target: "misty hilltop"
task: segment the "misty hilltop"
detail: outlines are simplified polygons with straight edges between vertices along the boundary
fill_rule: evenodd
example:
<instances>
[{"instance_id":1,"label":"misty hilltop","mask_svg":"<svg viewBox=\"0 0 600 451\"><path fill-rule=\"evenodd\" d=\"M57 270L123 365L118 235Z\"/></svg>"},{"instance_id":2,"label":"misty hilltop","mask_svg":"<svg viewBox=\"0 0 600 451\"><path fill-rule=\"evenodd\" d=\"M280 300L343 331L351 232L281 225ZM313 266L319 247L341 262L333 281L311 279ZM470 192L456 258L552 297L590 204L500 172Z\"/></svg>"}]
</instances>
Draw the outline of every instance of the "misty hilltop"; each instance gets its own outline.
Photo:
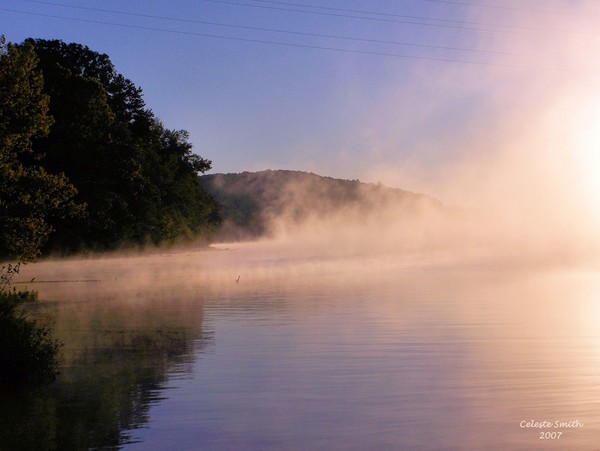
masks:
<instances>
[{"instance_id":1,"label":"misty hilltop","mask_svg":"<svg viewBox=\"0 0 600 451\"><path fill-rule=\"evenodd\" d=\"M271 235L283 227L288 229L305 224L310 221L336 221L341 224L367 223L372 220L382 220L403 218L407 220L413 219L426 211L444 215L449 214L454 210L432 197L378 184L320 176L313 173L285 170L264 170L266 171L203 175L200 179L203 186L213 197L219 206L223 222L220 238L226 240L252 239Z\"/></svg>"}]
</instances>

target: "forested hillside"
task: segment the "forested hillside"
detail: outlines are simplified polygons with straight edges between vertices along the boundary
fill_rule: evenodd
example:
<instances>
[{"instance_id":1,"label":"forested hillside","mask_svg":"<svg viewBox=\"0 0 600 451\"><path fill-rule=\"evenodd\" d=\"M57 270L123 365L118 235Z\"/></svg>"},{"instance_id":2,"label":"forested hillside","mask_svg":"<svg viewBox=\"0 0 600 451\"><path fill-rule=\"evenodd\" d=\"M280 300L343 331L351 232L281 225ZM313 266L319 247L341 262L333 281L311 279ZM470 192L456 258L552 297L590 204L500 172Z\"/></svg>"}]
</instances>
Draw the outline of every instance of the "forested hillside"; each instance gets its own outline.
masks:
<instances>
[{"instance_id":1,"label":"forested hillside","mask_svg":"<svg viewBox=\"0 0 600 451\"><path fill-rule=\"evenodd\" d=\"M446 212L447 208L433 198L377 184L367 184L354 180L340 180L297 171L265 171L254 173L203 175L212 163L194 153L186 131L167 129L145 104L141 89L117 71L107 55L98 53L82 45L54 41L29 39L18 45L2 43L0 49L0 258L34 259L42 253L116 249L124 246L171 243L184 239L250 239L272 234L274 223L299 224L309 219L343 218L349 222L358 222L375 217L382 222L414 217L424 210Z\"/></svg>"},{"instance_id":2,"label":"forested hillside","mask_svg":"<svg viewBox=\"0 0 600 451\"><path fill-rule=\"evenodd\" d=\"M272 234L273 224L284 220L289 224L299 224L309 219L326 219L336 216L344 215L350 221L359 221L376 216L383 219L388 212L395 220L403 216L411 218L426 210L447 214L451 214L453 210L431 197L403 190L390 188L380 184L363 183L357 180L336 179L299 171L277 170L267 170L258 172L245 172L237 174L213 174L205 175L200 178L203 185L220 206L223 226L219 234L220 239L229 240L250 239Z\"/></svg>"},{"instance_id":3,"label":"forested hillside","mask_svg":"<svg viewBox=\"0 0 600 451\"><path fill-rule=\"evenodd\" d=\"M211 162L194 154L186 131L167 129L145 104L141 89L118 72L107 55L96 52L83 45L53 41L29 39L18 45L2 43L0 50L0 256L30 260L44 251L106 250L128 245L171 243L181 239L208 238L219 224L215 202L199 183L198 176L211 168Z\"/></svg>"}]
</instances>

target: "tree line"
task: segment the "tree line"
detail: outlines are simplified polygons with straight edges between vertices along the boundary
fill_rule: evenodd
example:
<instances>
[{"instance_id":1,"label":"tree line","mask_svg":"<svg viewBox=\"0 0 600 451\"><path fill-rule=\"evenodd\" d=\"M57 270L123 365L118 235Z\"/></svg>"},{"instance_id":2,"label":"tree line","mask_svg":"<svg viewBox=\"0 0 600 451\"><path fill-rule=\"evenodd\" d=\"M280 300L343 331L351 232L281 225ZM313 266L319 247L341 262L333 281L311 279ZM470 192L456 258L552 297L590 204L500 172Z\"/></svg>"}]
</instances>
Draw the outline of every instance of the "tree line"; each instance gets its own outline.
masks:
<instances>
[{"instance_id":1,"label":"tree line","mask_svg":"<svg viewBox=\"0 0 600 451\"><path fill-rule=\"evenodd\" d=\"M68 44L58 40L28 39L19 44L8 44L3 37L0 43L0 259L33 260L42 253L114 249L122 246L170 243L183 239L208 239L221 223L216 203L199 182L199 174L211 169L211 161L195 155L186 130L168 130L145 104L141 89L117 71L107 55L96 52L81 44Z\"/></svg>"}]
</instances>

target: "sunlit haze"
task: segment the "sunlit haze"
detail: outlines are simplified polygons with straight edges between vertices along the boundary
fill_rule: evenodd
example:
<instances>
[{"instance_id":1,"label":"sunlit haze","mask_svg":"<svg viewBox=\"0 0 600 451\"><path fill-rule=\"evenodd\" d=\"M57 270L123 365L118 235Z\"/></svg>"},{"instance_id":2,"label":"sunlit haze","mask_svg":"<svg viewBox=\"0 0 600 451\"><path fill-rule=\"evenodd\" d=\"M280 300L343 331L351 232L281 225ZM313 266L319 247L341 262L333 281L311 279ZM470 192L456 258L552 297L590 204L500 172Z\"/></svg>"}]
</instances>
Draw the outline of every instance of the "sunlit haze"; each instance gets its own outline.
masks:
<instances>
[{"instance_id":1,"label":"sunlit haze","mask_svg":"<svg viewBox=\"0 0 600 451\"><path fill-rule=\"evenodd\" d=\"M310 171L323 175L374 182L433 195L447 203L480 210L494 226L531 244L577 241L577 247L594 247L596 222L600 219L599 144L600 77L598 25L600 9L594 2L540 1L477 2L470 5L444 1L312 2L294 5L283 2L257 2L183 1L175 4L160 2L49 2L23 0L2 4L2 33L15 42L31 37L80 42L109 55L119 70L143 88L147 104L169 127L189 129L197 153L213 161L213 172L236 172L280 168Z\"/></svg>"},{"instance_id":2,"label":"sunlit haze","mask_svg":"<svg viewBox=\"0 0 600 451\"><path fill-rule=\"evenodd\" d=\"M51 209L47 215L73 215L47 224L32 211L41 190L5 151L4 172L28 185L1 198L19 199L3 209L14 215L0 224L17 238L4 240L31 251L28 264L1 264L0 294L17 321L39 320L44 327L0 335L0 374L31 376L1 352L6 349L39 365L39 352L15 352L24 335L51 341L60 375L44 389L0 391L0 449L229 449L252 450L325 449L364 450L395 449L566 449L597 450L600 437L600 233L600 2L592 0L101 0L0 0L0 34L16 44L30 37L78 43L109 56L117 71L142 88L147 108L106 129L96 148L87 124L76 138L67 125L59 136L39 139L39 155L51 148L77 179L72 188L59 176L52 186L71 189L64 198L88 203ZM104 89L81 102L102 104L93 131L114 119ZM101 154L106 170L86 185L97 164L73 165ZM201 177L206 161L191 156L181 129L189 131L195 153L212 162L212 169ZM71 104L55 95L68 124L78 121ZM68 80L56 91L80 98ZM16 309L21 298L39 296L40 302ZM25 246L32 230L39 234L39 246ZM12 62L13 47L2 47L2 61ZM17 157L30 161L27 145ZM41 168L39 178L53 179Z\"/></svg>"}]
</instances>

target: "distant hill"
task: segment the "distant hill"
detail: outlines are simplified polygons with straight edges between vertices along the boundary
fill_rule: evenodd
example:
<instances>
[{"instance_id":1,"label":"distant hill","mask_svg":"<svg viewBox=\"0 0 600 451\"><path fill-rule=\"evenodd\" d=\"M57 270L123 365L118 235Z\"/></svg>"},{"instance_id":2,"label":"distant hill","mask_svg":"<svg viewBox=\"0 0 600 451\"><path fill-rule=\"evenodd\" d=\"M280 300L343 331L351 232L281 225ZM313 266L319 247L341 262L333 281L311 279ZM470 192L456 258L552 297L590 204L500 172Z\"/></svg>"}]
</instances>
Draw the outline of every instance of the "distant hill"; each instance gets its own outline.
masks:
<instances>
[{"instance_id":1,"label":"distant hill","mask_svg":"<svg viewBox=\"0 0 600 451\"><path fill-rule=\"evenodd\" d=\"M257 238L272 233L275 224L299 225L309 220L324 220L343 217L345 221L362 222L374 217L381 219L402 217L407 219L415 217L425 211L443 214L452 213L451 209L432 197L378 184L364 183L357 180L336 179L299 171L279 170L264 170L266 171L203 175L200 182L219 204L223 223L220 238L226 240L236 240Z\"/></svg>"}]
</instances>

